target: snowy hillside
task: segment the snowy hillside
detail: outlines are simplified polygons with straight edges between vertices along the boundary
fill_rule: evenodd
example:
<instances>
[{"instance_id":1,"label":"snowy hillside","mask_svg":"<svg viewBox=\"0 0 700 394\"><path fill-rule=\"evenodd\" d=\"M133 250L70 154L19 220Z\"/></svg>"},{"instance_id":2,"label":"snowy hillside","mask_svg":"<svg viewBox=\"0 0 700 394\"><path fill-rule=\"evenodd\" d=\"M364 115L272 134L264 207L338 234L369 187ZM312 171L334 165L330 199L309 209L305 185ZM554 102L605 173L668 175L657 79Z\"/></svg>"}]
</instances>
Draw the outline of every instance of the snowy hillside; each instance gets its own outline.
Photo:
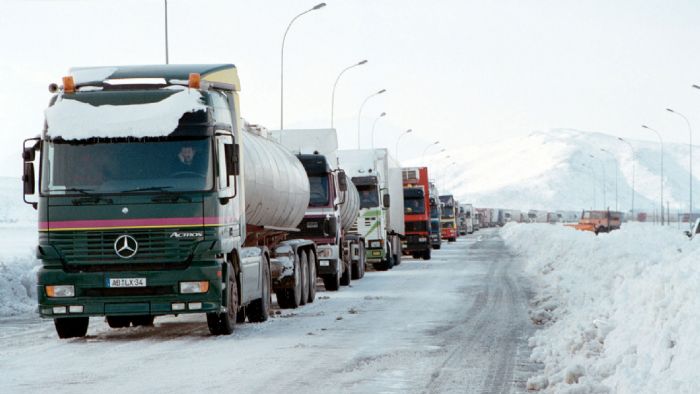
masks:
<instances>
[{"instance_id":1,"label":"snowy hillside","mask_svg":"<svg viewBox=\"0 0 700 394\"><path fill-rule=\"evenodd\" d=\"M438 182L441 192L452 192L459 200L485 207L505 207L519 209L565 209L602 208L606 205L615 210L615 177L618 177L618 210L630 211L632 196L633 165L635 174L634 209L651 212L658 207L660 184L660 145L653 140L654 136L650 131L648 141L630 140L635 152L634 160L629 146L612 135L564 129L556 129L548 132L535 132L525 137L510 139L484 146L471 145L449 150L450 157L445 159L445 153L425 158L428 165L437 170L430 176ZM666 144L664 148L664 203L669 202L672 215L678 210L688 210L688 145ZM693 188L700 192L700 184L696 178ZM696 192L694 206L700 201ZM700 166L696 166L695 174L700 174ZM602 188L605 179L605 196ZM611 153L602 152L602 148Z\"/></svg>"}]
</instances>

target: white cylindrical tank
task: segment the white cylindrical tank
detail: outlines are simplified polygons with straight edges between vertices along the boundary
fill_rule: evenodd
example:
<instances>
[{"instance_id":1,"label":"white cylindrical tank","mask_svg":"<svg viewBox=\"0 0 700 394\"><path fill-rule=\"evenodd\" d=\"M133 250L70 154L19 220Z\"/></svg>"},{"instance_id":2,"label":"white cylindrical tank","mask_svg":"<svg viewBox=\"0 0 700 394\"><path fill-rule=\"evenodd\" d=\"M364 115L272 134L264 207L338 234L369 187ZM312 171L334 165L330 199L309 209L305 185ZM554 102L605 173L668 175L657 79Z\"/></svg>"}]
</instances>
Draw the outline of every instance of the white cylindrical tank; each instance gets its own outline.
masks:
<instances>
[{"instance_id":1,"label":"white cylindrical tank","mask_svg":"<svg viewBox=\"0 0 700 394\"><path fill-rule=\"evenodd\" d=\"M349 229L356 221L359 211L360 204L358 191L350 179L350 177L346 177L347 181L347 190L344 194L344 202L340 206L341 228L345 231Z\"/></svg>"},{"instance_id":2,"label":"white cylindrical tank","mask_svg":"<svg viewBox=\"0 0 700 394\"><path fill-rule=\"evenodd\" d=\"M302 220L309 202L310 190L308 178L305 170L300 161L289 151L280 144L243 130L241 145L244 175L246 224L283 228L296 228Z\"/></svg>"}]
</instances>

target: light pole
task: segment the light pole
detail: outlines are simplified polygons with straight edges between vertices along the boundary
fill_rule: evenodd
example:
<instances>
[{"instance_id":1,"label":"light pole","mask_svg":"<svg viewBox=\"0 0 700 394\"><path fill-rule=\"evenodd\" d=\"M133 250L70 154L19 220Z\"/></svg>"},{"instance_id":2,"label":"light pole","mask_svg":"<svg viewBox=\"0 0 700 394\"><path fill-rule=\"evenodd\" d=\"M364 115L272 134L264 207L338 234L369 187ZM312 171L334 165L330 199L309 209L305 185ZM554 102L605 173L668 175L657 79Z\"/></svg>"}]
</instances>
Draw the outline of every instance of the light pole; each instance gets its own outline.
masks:
<instances>
[{"instance_id":1,"label":"light pole","mask_svg":"<svg viewBox=\"0 0 700 394\"><path fill-rule=\"evenodd\" d=\"M602 160L600 161L602 172L602 176L603 196L603 210L607 210L608 209L607 205L606 186L605 166L603 161ZM597 157L591 154L588 155L593 159L597 159Z\"/></svg>"},{"instance_id":2,"label":"light pole","mask_svg":"<svg viewBox=\"0 0 700 394\"><path fill-rule=\"evenodd\" d=\"M665 108L669 112L675 114L683 118L686 122L688 127L689 135L689 174L690 172L689 181L689 224L692 225L692 216L693 208L692 204L693 194L693 187L692 156L692 130L691 125L687 117L681 113L680 113L669 108ZM662 208L663 211L663 205Z\"/></svg>"},{"instance_id":3,"label":"light pole","mask_svg":"<svg viewBox=\"0 0 700 394\"><path fill-rule=\"evenodd\" d=\"M450 164L446 166L442 172L440 179L440 183L444 189L445 188L446 188L444 179L448 169L452 166L458 164L454 161L450 163Z\"/></svg>"},{"instance_id":4,"label":"light pole","mask_svg":"<svg viewBox=\"0 0 700 394\"><path fill-rule=\"evenodd\" d=\"M164 0L165 25L165 63L169 65L169 55L168 34L168 1Z\"/></svg>"},{"instance_id":5,"label":"light pole","mask_svg":"<svg viewBox=\"0 0 700 394\"><path fill-rule=\"evenodd\" d=\"M395 150L396 158L396 160L400 162L399 153L399 143L402 137L406 135L407 134L412 132L412 129L407 129L409 130L404 131L397 139Z\"/></svg>"},{"instance_id":6,"label":"light pole","mask_svg":"<svg viewBox=\"0 0 700 394\"><path fill-rule=\"evenodd\" d=\"M662 211L661 222L662 226L664 222L663 209L663 200L664 168L664 153L663 140L660 133L656 130L652 128L645 125L640 126L645 129L649 130L655 133L659 139L661 148L661 156L660 173L661 171L660 178L660 204Z\"/></svg>"},{"instance_id":7,"label":"light pole","mask_svg":"<svg viewBox=\"0 0 700 394\"><path fill-rule=\"evenodd\" d=\"M358 122L357 143L357 148L360 149L360 145L361 123L361 116L363 108L369 99L378 95L382 94L386 92L386 89L382 89L377 92L370 95L364 100L360 107L358 115Z\"/></svg>"},{"instance_id":8,"label":"light pole","mask_svg":"<svg viewBox=\"0 0 700 394\"><path fill-rule=\"evenodd\" d=\"M387 114L384 112L382 112L375 120L373 123L371 135L371 148L374 149L374 135L376 123L383 117Z\"/></svg>"},{"instance_id":9,"label":"light pole","mask_svg":"<svg viewBox=\"0 0 700 394\"><path fill-rule=\"evenodd\" d=\"M590 167L583 163L579 164L590 171L590 175L593 182L592 181L593 187L593 205L591 209L594 210L597 204L597 197L596 184L598 180L592 167Z\"/></svg>"},{"instance_id":10,"label":"light pole","mask_svg":"<svg viewBox=\"0 0 700 394\"><path fill-rule=\"evenodd\" d=\"M424 161L424 157L426 153L431 147L436 145L440 143L439 141L435 141L427 146L424 150L422 154L422 156L421 161L423 162Z\"/></svg>"},{"instance_id":11,"label":"light pole","mask_svg":"<svg viewBox=\"0 0 700 394\"><path fill-rule=\"evenodd\" d=\"M333 86L332 92L331 109L331 128L335 127L334 126L334 104L336 88L339 81L341 77L344 73L350 69L367 63L367 60L362 60L362 61L347 67L341 71L337 77Z\"/></svg>"},{"instance_id":12,"label":"light pole","mask_svg":"<svg viewBox=\"0 0 700 394\"><path fill-rule=\"evenodd\" d=\"M612 157L615 164L615 210L617 211L619 210L618 205L618 178L619 168L617 160L614 154L613 154L607 150L602 148L600 148L601 151L606 153L610 155Z\"/></svg>"},{"instance_id":13,"label":"light pole","mask_svg":"<svg viewBox=\"0 0 700 394\"><path fill-rule=\"evenodd\" d=\"M631 143L628 141L618 136L618 140L628 145L632 153L632 186L631 205L630 212L633 217L634 213L634 208L635 188L635 165L636 167L635 159L636 159L635 155L635 151Z\"/></svg>"},{"instance_id":14,"label":"light pole","mask_svg":"<svg viewBox=\"0 0 700 394\"><path fill-rule=\"evenodd\" d=\"M319 3L313 7L295 16L289 23L287 27L283 36L282 44L281 49L281 55L280 82L281 80L280 89L280 130L284 130L284 123L283 119L284 115L284 48L287 34L291 27L294 22L300 17L312 11L317 10L326 6L326 3Z\"/></svg>"}]
</instances>

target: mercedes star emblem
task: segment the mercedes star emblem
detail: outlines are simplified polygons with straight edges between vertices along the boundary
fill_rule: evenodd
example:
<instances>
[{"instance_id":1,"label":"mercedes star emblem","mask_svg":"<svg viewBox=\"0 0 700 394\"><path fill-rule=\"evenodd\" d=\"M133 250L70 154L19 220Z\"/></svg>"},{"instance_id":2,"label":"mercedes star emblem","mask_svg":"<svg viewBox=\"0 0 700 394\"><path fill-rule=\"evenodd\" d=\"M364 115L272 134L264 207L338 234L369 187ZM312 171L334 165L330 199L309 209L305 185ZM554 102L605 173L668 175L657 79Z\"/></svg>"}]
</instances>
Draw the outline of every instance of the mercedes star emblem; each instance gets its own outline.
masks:
<instances>
[{"instance_id":1,"label":"mercedes star emblem","mask_svg":"<svg viewBox=\"0 0 700 394\"><path fill-rule=\"evenodd\" d=\"M115 252L120 258L127 259L132 258L137 252L138 248L138 244L134 237L127 235L120 235L116 240L114 244L114 248Z\"/></svg>"}]
</instances>

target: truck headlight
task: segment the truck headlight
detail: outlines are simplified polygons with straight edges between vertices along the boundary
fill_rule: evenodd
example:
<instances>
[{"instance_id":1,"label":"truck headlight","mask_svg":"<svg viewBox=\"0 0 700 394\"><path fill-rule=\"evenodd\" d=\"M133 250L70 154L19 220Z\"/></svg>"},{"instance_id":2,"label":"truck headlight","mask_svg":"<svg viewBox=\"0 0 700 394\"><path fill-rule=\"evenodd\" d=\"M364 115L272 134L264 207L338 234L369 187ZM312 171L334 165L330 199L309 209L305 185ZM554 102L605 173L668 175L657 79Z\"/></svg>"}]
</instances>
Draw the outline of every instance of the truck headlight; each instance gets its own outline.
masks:
<instances>
[{"instance_id":1,"label":"truck headlight","mask_svg":"<svg viewBox=\"0 0 700 394\"><path fill-rule=\"evenodd\" d=\"M375 241L370 241L369 244L370 248L381 248L382 246L382 240L373 240Z\"/></svg>"},{"instance_id":2,"label":"truck headlight","mask_svg":"<svg viewBox=\"0 0 700 394\"><path fill-rule=\"evenodd\" d=\"M75 289L73 285L50 285L45 287L46 293L48 297L52 298L75 297Z\"/></svg>"},{"instance_id":3,"label":"truck headlight","mask_svg":"<svg viewBox=\"0 0 700 394\"><path fill-rule=\"evenodd\" d=\"M332 250L329 248L321 248L323 249L318 249L318 251L317 253L319 258L330 258L332 255Z\"/></svg>"},{"instance_id":4,"label":"truck headlight","mask_svg":"<svg viewBox=\"0 0 700 394\"><path fill-rule=\"evenodd\" d=\"M197 281L193 282L180 282L180 294L189 294L204 293L208 292L209 288L209 281Z\"/></svg>"}]
</instances>

